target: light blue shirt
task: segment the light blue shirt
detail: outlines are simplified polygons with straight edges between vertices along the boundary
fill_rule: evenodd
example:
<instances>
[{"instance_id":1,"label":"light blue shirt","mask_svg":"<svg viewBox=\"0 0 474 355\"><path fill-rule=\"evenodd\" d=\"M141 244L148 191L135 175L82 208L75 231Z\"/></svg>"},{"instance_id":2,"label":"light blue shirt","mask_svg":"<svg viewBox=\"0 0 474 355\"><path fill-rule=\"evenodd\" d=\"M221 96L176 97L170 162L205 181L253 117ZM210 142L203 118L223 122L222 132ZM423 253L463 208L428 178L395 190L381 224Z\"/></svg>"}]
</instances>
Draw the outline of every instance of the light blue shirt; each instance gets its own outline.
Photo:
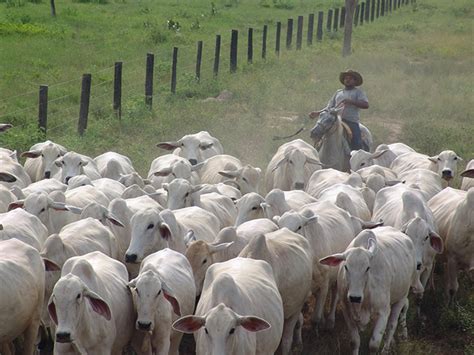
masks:
<instances>
[{"instance_id":1,"label":"light blue shirt","mask_svg":"<svg viewBox=\"0 0 474 355\"><path fill-rule=\"evenodd\" d=\"M338 89L328 103L328 108L333 108L338 106L344 99L348 99L368 102L367 96L360 88L354 88L349 90L345 89ZM341 114L342 119L352 122L360 122L359 111L361 109L353 105L345 105L345 107Z\"/></svg>"}]
</instances>

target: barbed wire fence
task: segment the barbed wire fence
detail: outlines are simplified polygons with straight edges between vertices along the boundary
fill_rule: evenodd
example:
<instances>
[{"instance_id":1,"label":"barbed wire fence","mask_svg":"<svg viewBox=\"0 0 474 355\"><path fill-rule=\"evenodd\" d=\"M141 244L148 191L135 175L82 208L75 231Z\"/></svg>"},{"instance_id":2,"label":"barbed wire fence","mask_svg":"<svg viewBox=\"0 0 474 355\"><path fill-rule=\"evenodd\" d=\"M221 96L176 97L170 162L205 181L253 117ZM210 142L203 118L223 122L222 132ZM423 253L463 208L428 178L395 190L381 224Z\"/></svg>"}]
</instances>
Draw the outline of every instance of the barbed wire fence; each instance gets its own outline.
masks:
<instances>
[{"instance_id":1,"label":"barbed wire fence","mask_svg":"<svg viewBox=\"0 0 474 355\"><path fill-rule=\"evenodd\" d=\"M221 35L216 35L215 43L206 43L199 41L194 45L170 48L170 53L161 53L161 58L147 52L146 57L139 57L118 61L111 65L84 74L80 77L48 85L40 85L39 91L31 91L0 99L0 107L16 106L16 102L21 99L31 103L26 106L0 114L0 122L4 123L15 122L13 129L19 130L36 125L44 133L63 131L72 132L77 131L81 136L87 127L89 115L96 117L108 116L113 113L121 120L123 103L134 98L141 96L149 110L153 108L153 99L167 92L174 96L179 90L178 83L185 83L191 80L198 83L205 77L214 79L225 73L235 74L241 66L264 61L270 58L277 58L284 52L303 49L323 40L324 36L336 32L344 26L345 8L341 7L290 19L285 22L276 22L273 26L265 25L261 28L235 29L231 31L230 42ZM357 3L353 23L354 27L362 26L394 12L406 5L413 4L417 0L368 0ZM7 101L14 104L6 105ZM90 45L95 45L91 40Z\"/></svg>"}]
</instances>

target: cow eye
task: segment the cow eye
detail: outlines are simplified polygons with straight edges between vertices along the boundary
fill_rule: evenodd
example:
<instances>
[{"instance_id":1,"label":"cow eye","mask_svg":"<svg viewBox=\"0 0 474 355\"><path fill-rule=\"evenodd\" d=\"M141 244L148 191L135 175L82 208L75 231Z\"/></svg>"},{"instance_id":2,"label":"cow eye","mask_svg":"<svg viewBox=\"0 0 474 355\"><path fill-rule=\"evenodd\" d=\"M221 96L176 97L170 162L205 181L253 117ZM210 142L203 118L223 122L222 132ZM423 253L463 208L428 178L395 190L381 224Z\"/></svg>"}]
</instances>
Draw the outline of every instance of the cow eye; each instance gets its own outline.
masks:
<instances>
[{"instance_id":1,"label":"cow eye","mask_svg":"<svg viewBox=\"0 0 474 355\"><path fill-rule=\"evenodd\" d=\"M248 183L248 180L244 177L243 176L242 180L247 183Z\"/></svg>"},{"instance_id":2,"label":"cow eye","mask_svg":"<svg viewBox=\"0 0 474 355\"><path fill-rule=\"evenodd\" d=\"M44 157L44 154L41 154L41 157Z\"/></svg>"},{"instance_id":3,"label":"cow eye","mask_svg":"<svg viewBox=\"0 0 474 355\"><path fill-rule=\"evenodd\" d=\"M160 289L156 296L157 297L160 295L162 290Z\"/></svg>"},{"instance_id":4,"label":"cow eye","mask_svg":"<svg viewBox=\"0 0 474 355\"><path fill-rule=\"evenodd\" d=\"M153 229L154 228L154 224L152 223L150 223L147 227L147 229Z\"/></svg>"},{"instance_id":5,"label":"cow eye","mask_svg":"<svg viewBox=\"0 0 474 355\"><path fill-rule=\"evenodd\" d=\"M204 328L206 334L209 334L207 328Z\"/></svg>"},{"instance_id":6,"label":"cow eye","mask_svg":"<svg viewBox=\"0 0 474 355\"><path fill-rule=\"evenodd\" d=\"M302 229L302 226L300 226L295 230L298 231Z\"/></svg>"},{"instance_id":7,"label":"cow eye","mask_svg":"<svg viewBox=\"0 0 474 355\"><path fill-rule=\"evenodd\" d=\"M207 258L203 260L202 264L208 263L207 262Z\"/></svg>"},{"instance_id":8,"label":"cow eye","mask_svg":"<svg viewBox=\"0 0 474 355\"><path fill-rule=\"evenodd\" d=\"M43 208L40 210L40 214L41 213L45 212L45 208Z\"/></svg>"},{"instance_id":9,"label":"cow eye","mask_svg":"<svg viewBox=\"0 0 474 355\"><path fill-rule=\"evenodd\" d=\"M438 157L437 160L440 161L441 161L441 158Z\"/></svg>"},{"instance_id":10,"label":"cow eye","mask_svg":"<svg viewBox=\"0 0 474 355\"><path fill-rule=\"evenodd\" d=\"M429 236L430 235L426 236L424 240L426 240L424 241L428 240Z\"/></svg>"},{"instance_id":11,"label":"cow eye","mask_svg":"<svg viewBox=\"0 0 474 355\"><path fill-rule=\"evenodd\" d=\"M62 155L58 154L57 157L58 158Z\"/></svg>"},{"instance_id":12,"label":"cow eye","mask_svg":"<svg viewBox=\"0 0 474 355\"><path fill-rule=\"evenodd\" d=\"M344 268L347 272L348 270L347 265L344 265Z\"/></svg>"},{"instance_id":13,"label":"cow eye","mask_svg":"<svg viewBox=\"0 0 474 355\"><path fill-rule=\"evenodd\" d=\"M359 164L362 166L366 165L365 164L365 161L364 163Z\"/></svg>"},{"instance_id":14,"label":"cow eye","mask_svg":"<svg viewBox=\"0 0 474 355\"><path fill-rule=\"evenodd\" d=\"M259 207L256 206L252 207L252 210L257 210L258 208Z\"/></svg>"},{"instance_id":15,"label":"cow eye","mask_svg":"<svg viewBox=\"0 0 474 355\"><path fill-rule=\"evenodd\" d=\"M371 266L367 267L366 272L368 272L370 268L370 267Z\"/></svg>"},{"instance_id":16,"label":"cow eye","mask_svg":"<svg viewBox=\"0 0 474 355\"><path fill-rule=\"evenodd\" d=\"M78 295L77 293L76 299L79 300L81 296L80 292Z\"/></svg>"},{"instance_id":17,"label":"cow eye","mask_svg":"<svg viewBox=\"0 0 474 355\"><path fill-rule=\"evenodd\" d=\"M189 196L189 192L185 194L185 197L188 197Z\"/></svg>"},{"instance_id":18,"label":"cow eye","mask_svg":"<svg viewBox=\"0 0 474 355\"><path fill-rule=\"evenodd\" d=\"M229 334L233 334L235 332L235 328L231 328L233 329L230 329Z\"/></svg>"},{"instance_id":19,"label":"cow eye","mask_svg":"<svg viewBox=\"0 0 474 355\"><path fill-rule=\"evenodd\" d=\"M454 160L457 160L458 158L459 157L454 157Z\"/></svg>"}]
</instances>

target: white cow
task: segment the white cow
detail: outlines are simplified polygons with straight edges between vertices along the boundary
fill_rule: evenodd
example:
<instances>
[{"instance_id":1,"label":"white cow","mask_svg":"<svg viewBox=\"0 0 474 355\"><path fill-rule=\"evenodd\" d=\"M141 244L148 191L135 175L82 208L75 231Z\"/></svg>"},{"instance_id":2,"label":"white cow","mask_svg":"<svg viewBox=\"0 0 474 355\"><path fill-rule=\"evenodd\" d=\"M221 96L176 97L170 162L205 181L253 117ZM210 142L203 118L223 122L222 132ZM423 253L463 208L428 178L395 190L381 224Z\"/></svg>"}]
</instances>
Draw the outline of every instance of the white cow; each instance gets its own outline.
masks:
<instances>
[{"instance_id":1,"label":"white cow","mask_svg":"<svg viewBox=\"0 0 474 355\"><path fill-rule=\"evenodd\" d=\"M0 184L11 189L14 185L21 189L26 187L31 184L31 180L29 176L22 165L8 157L0 155Z\"/></svg>"},{"instance_id":2,"label":"white cow","mask_svg":"<svg viewBox=\"0 0 474 355\"><path fill-rule=\"evenodd\" d=\"M262 173L260 168L249 165L244 166L238 158L228 155L222 154L220 155L216 155L205 160L202 167L199 171L201 183L216 184L222 182L224 182L235 185L244 194L251 192L258 192Z\"/></svg>"},{"instance_id":3,"label":"white cow","mask_svg":"<svg viewBox=\"0 0 474 355\"><path fill-rule=\"evenodd\" d=\"M202 166L202 164L193 165L185 158L172 154L165 154L167 155L160 156L154 159L151 163L147 178L156 189L161 188L163 183L169 182L176 178L181 178L190 181L193 185L199 183L199 176L197 172Z\"/></svg>"},{"instance_id":4,"label":"white cow","mask_svg":"<svg viewBox=\"0 0 474 355\"><path fill-rule=\"evenodd\" d=\"M186 244L193 240L203 240L212 242L219 231L219 221L213 214L198 207L193 206L173 211L167 209L162 211L152 208L136 212L131 219L131 240L125 256L126 263L134 264L139 263L149 254L168 247L184 254L186 248Z\"/></svg>"},{"instance_id":5,"label":"white cow","mask_svg":"<svg viewBox=\"0 0 474 355\"><path fill-rule=\"evenodd\" d=\"M237 217L237 208L231 198L214 192L202 194L198 191L200 187L195 187L186 180L177 178L169 183L164 183L163 188L167 193L168 196L167 207L172 210L193 206L198 206L212 213L218 218L220 223L219 228L220 229L224 227L234 225Z\"/></svg>"},{"instance_id":6,"label":"white cow","mask_svg":"<svg viewBox=\"0 0 474 355\"><path fill-rule=\"evenodd\" d=\"M235 224L236 227L243 223L253 219L264 218L264 212L262 204L264 204L265 200L262 196L257 193L249 193L244 195L235 202L238 212Z\"/></svg>"},{"instance_id":7,"label":"white cow","mask_svg":"<svg viewBox=\"0 0 474 355\"><path fill-rule=\"evenodd\" d=\"M470 189L468 188L474 187L474 159L473 159L468 162L468 163L465 170L460 174L463 178L462 180L461 189L466 191Z\"/></svg>"},{"instance_id":8,"label":"white cow","mask_svg":"<svg viewBox=\"0 0 474 355\"><path fill-rule=\"evenodd\" d=\"M405 185L414 187L420 190L424 197L426 202L443 189L441 178L436 172L421 168L417 169L409 170L399 174L399 180L403 181Z\"/></svg>"},{"instance_id":9,"label":"white cow","mask_svg":"<svg viewBox=\"0 0 474 355\"><path fill-rule=\"evenodd\" d=\"M361 224L357 225L354 220L347 212L328 201L322 201L303 206L299 211L288 211L280 217L276 216L274 219L280 228L286 227L292 231L301 234L307 239L311 246L313 255L313 274L312 291L316 298L316 304L312 318L312 322L318 325L322 322L324 317L323 313L326 300L329 291L331 290L333 295L332 299L331 308L327 322L327 327L331 328L334 326L336 305L337 300L335 296L336 292L337 271L319 263L319 259L330 254L344 251L352 240L362 228Z\"/></svg>"},{"instance_id":10,"label":"white cow","mask_svg":"<svg viewBox=\"0 0 474 355\"><path fill-rule=\"evenodd\" d=\"M449 300L452 301L459 287L458 280L458 271L463 269L472 272L474 269L474 187L471 187L468 191L458 190L450 188L446 188L433 197L428 204L433 212L441 236L444 240L445 244L447 261L447 286L446 290L449 295Z\"/></svg>"},{"instance_id":11,"label":"white cow","mask_svg":"<svg viewBox=\"0 0 474 355\"><path fill-rule=\"evenodd\" d=\"M311 290L312 270L313 257L310 245L304 237L285 228L280 229L280 230L253 238L245 248L240 252L239 257L243 257L266 261L271 265L278 289L282 298L284 315L284 324L281 345L281 350L282 354L290 354L295 327L305 302ZM301 326L298 330L301 332ZM301 333L299 337L301 340Z\"/></svg>"},{"instance_id":12,"label":"white cow","mask_svg":"<svg viewBox=\"0 0 474 355\"><path fill-rule=\"evenodd\" d=\"M128 281L128 274L124 265L100 252L94 252L71 258L67 260L62 269L61 277L54 288L48 304L48 310L51 318L56 325L54 350L55 354L69 354L77 352L85 354L121 354L123 349L131 339L133 332L134 315L132 298L127 287Z\"/></svg>"},{"instance_id":13,"label":"white cow","mask_svg":"<svg viewBox=\"0 0 474 355\"><path fill-rule=\"evenodd\" d=\"M352 354L358 354L360 345L359 329L365 328L373 316L375 320L375 324L369 344L369 351L376 354L386 329L386 334L383 351L387 352L390 347L399 317L405 339L407 335L406 324L406 313L409 305L408 296L411 285L418 292L422 290L416 270L416 262L414 246L409 237L392 227L381 227L371 230L366 230L360 233L351 243L344 252L331 255L320 260L321 264L339 268L338 279L338 295L342 302L345 321L350 333L352 350Z\"/></svg>"},{"instance_id":14,"label":"white cow","mask_svg":"<svg viewBox=\"0 0 474 355\"><path fill-rule=\"evenodd\" d=\"M144 188L146 184L147 185L151 184L151 181L147 179L143 179L137 172L133 172L129 174L125 174L121 175L118 181L127 187L131 186L135 184L139 186L140 188Z\"/></svg>"},{"instance_id":15,"label":"white cow","mask_svg":"<svg viewBox=\"0 0 474 355\"><path fill-rule=\"evenodd\" d=\"M36 341L41 319L41 308L43 304L45 279L43 262L37 250L18 240L12 239L10 240L0 241L0 279L2 283L0 290L0 341L0 350L7 349L10 343L19 336L23 336L23 354L34 354ZM6 350L4 354L10 354Z\"/></svg>"},{"instance_id":16,"label":"white cow","mask_svg":"<svg viewBox=\"0 0 474 355\"><path fill-rule=\"evenodd\" d=\"M364 168L373 165L377 165L388 168L396 157L402 154L409 152L415 152L412 148L403 143L394 143L390 144L380 144L373 153L367 152L363 150L351 151L350 165L352 171L357 171L362 168Z\"/></svg>"},{"instance_id":17,"label":"white cow","mask_svg":"<svg viewBox=\"0 0 474 355\"><path fill-rule=\"evenodd\" d=\"M54 285L60 278L60 271L67 259L75 256L84 255L90 252L99 251L115 259L119 257L117 242L110 229L102 225L99 221L92 218L88 218L68 224L57 234L53 234L48 237L41 251L41 256L45 258L46 272L45 302L48 302L50 296L52 292ZM43 318L48 325L49 323L46 318ZM45 305L44 311L46 312L47 303Z\"/></svg>"},{"instance_id":18,"label":"white cow","mask_svg":"<svg viewBox=\"0 0 474 355\"><path fill-rule=\"evenodd\" d=\"M312 174L305 189L307 193L316 198L318 198L320 193L327 188L338 183L344 183L349 185L353 187L360 188L364 187L361 176L354 172L350 174L345 172L340 171L335 169L330 168L316 171Z\"/></svg>"},{"instance_id":19,"label":"white cow","mask_svg":"<svg viewBox=\"0 0 474 355\"><path fill-rule=\"evenodd\" d=\"M26 171L30 177L32 182L35 182L43 179L47 179L51 178L57 174L59 169L54 162L66 153L67 149L58 144L48 140L34 145L27 151L22 153L21 156L27 158L24 165Z\"/></svg>"},{"instance_id":20,"label":"white cow","mask_svg":"<svg viewBox=\"0 0 474 355\"><path fill-rule=\"evenodd\" d=\"M206 131L201 131L197 133L186 135L177 141L162 142L157 144L157 147L168 150L174 150L174 154L178 155L187 159L193 166L215 155L221 154L225 153L223 147L218 139L212 136Z\"/></svg>"},{"instance_id":21,"label":"white cow","mask_svg":"<svg viewBox=\"0 0 474 355\"><path fill-rule=\"evenodd\" d=\"M267 192L277 187L282 190L304 189L310 177L314 171L321 169L321 164L317 150L307 143L300 139L297 139L281 145L273 156L267 167L265 175L265 184Z\"/></svg>"},{"instance_id":22,"label":"white cow","mask_svg":"<svg viewBox=\"0 0 474 355\"><path fill-rule=\"evenodd\" d=\"M130 281L128 285L132 290L134 301L138 314L136 322L136 329L150 333L152 353L164 355L178 355L179 346L183 334L172 329L172 323L179 317L193 314L195 299L195 287L191 267L185 256L168 248L166 248L146 257L141 264L139 274L136 278Z\"/></svg>"},{"instance_id":23,"label":"white cow","mask_svg":"<svg viewBox=\"0 0 474 355\"><path fill-rule=\"evenodd\" d=\"M374 220L383 220L384 225L394 227L406 233L412 240L415 246L416 252L417 269L421 272L420 278L424 288L430 276L434 261L435 255L443 252L443 241L437 233L437 229L433 214L424 199L421 191L409 187L403 184L398 184L392 187L387 187L381 190L377 193L374 207L373 216Z\"/></svg>"},{"instance_id":24,"label":"white cow","mask_svg":"<svg viewBox=\"0 0 474 355\"><path fill-rule=\"evenodd\" d=\"M389 168L384 167L377 165L373 165L357 170L357 172L362 178L362 180L368 188L372 189L375 193L384 187L388 186L392 186L397 183L402 182L398 178L396 173Z\"/></svg>"},{"instance_id":25,"label":"white cow","mask_svg":"<svg viewBox=\"0 0 474 355\"><path fill-rule=\"evenodd\" d=\"M95 180L91 180L88 176L84 175L78 175L73 177L69 180L67 189L71 190L80 186L84 186L88 185L96 187L100 191L104 193L110 201L116 198L121 197L126 187L121 183L115 180L108 178L100 178Z\"/></svg>"},{"instance_id":26,"label":"white cow","mask_svg":"<svg viewBox=\"0 0 474 355\"><path fill-rule=\"evenodd\" d=\"M196 346L197 355L216 355L220 354L237 355L267 355L274 354L280 342L283 325L283 309L281 297L275 282L271 266L264 261L245 258L237 258L225 262L212 265L207 272L202 295L196 309L195 316L182 317L173 324L174 329L188 333L195 332Z\"/></svg>"},{"instance_id":27,"label":"white cow","mask_svg":"<svg viewBox=\"0 0 474 355\"><path fill-rule=\"evenodd\" d=\"M280 189L272 189L265 197L265 201L261 205L263 209L264 214L267 218L271 219L275 216L280 216L286 212L290 210L296 210L306 204L318 201L313 197L305 192L301 190L296 190L284 191Z\"/></svg>"},{"instance_id":28,"label":"white cow","mask_svg":"<svg viewBox=\"0 0 474 355\"><path fill-rule=\"evenodd\" d=\"M321 192L318 198L319 201L330 201L339 207L345 210L353 216L355 216L365 221L369 221L371 218L371 212L365 199L367 192L365 194L361 191L368 188L355 188L346 184L340 183L331 186Z\"/></svg>"},{"instance_id":29,"label":"white cow","mask_svg":"<svg viewBox=\"0 0 474 355\"><path fill-rule=\"evenodd\" d=\"M229 260L236 257L249 242L250 240L259 235L275 231L278 229L278 226L269 219L264 218L249 221L242 224L238 227L227 227L222 229L218 234L213 242L209 243L203 240L194 241L189 244L185 254L191 265L196 286L196 290L198 297L201 293L205 275L209 266L215 263Z\"/></svg>"},{"instance_id":30,"label":"white cow","mask_svg":"<svg viewBox=\"0 0 474 355\"><path fill-rule=\"evenodd\" d=\"M118 153L109 151L98 156L93 159L96 164L98 169L101 176L105 178L109 178L118 181L122 175L126 175L135 172L135 170L131 161L128 157Z\"/></svg>"},{"instance_id":31,"label":"white cow","mask_svg":"<svg viewBox=\"0 0 474 355\"><path fill-rule=\"evenodd\" d=\"M419 168L424 168L436 172L442 178L449 182L456 175L457 167L457 163L462 160L453 150L446 150L432 157L416 152L411 152L400 155L391 163L391 169L399 175L403 172Z\"/></svg>"},{"instance_id":32,"label":"white cow","mask_svg":"<svg viewBox=\"0 0 474 355\"><path fill-rule=\"evenodd\" d=\"M17 239L33 247L39 251L42 249L48 235L48 230L38 218L22 209L15 209L5 213L0 214L0 223L3 227L0 231L0 240Z\"/></svg>"},{"instance_id":33,"label":"white cow","mask_svg":"<svg viewBox=\"0 0 474 355\"><path fill-rule=\"evenodd\" d=\"M24 198L30 194L36 192L44 192L48 194L54 191L60 191L65 192L68 186L55 179L45 179L32 183L25 188L21 190L22 195L17 197Z\"/></svg>"},{"instance_id":34,"label":"white cow","mask_svg":"<svg viewBox=\"0 0 474 355\"><path fill-rule=\"evenodd\" d=\"M74 152L68 152L63 156L55 161L56 166L61 168L61 171L56 174L55 178L59 179L63 183L68 184L70 178L75 176L84 174L88 176L91 180L95 180L101 178L101 176L98 170L96 163L90 157Z\"/></svg>"},{"instance_id":35,"label":"white cow","mask_svg":"<svg viewBox=\"0 0 474 355\"><path fill-rule=\"evenodd\" d=\"M3 213L8 211L9 209L9 205L13 202L17 200L17 196L10 191L11 190L2 185L0 185L0 213Z\"/></svg>"}]
</instances>

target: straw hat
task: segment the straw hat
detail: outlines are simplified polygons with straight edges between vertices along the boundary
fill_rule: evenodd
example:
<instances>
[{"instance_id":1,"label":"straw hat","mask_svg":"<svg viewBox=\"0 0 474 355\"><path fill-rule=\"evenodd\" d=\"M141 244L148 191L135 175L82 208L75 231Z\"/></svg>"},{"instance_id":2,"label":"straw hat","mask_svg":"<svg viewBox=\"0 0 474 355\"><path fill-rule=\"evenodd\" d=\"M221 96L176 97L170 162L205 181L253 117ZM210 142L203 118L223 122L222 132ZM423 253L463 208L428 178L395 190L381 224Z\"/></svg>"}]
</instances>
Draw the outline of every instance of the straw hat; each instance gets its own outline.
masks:
<instances>
[{"instance_id":1,"label":"straw hat","mask_svg":"<svg viewBox=\"0 0 474 355\"><path fill-rule=\"evenodd\" d=\"M351 75L355 80L355 86L359 86L362 85L363 81L361 74L356 71L349 69L345 71L340 73L339 78L340 82L344 85L344 79L346 75Z\"/></svg>"}]
</instances>

